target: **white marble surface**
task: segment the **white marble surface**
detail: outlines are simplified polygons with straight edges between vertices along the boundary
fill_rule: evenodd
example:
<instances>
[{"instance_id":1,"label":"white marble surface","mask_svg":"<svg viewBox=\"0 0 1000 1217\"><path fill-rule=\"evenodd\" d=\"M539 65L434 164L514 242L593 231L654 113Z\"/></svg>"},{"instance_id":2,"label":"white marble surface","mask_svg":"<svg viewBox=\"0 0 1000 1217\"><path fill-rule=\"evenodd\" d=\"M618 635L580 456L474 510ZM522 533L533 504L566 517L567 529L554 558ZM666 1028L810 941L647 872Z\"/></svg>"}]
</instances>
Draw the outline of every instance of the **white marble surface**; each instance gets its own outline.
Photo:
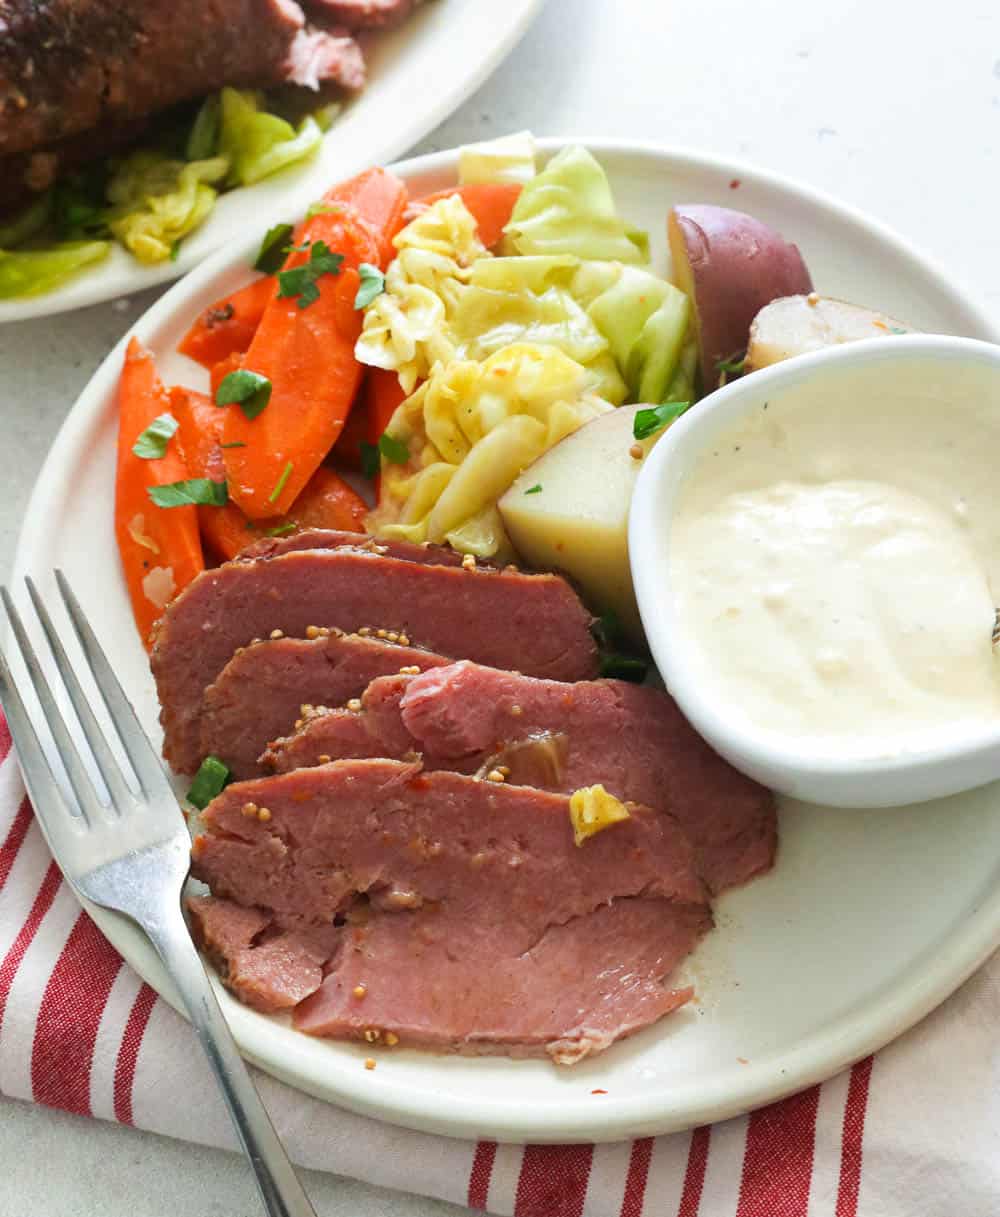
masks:
<instances>
[{"instance_id":1,"label":"white marble surface","mask_svg":"<svg viewBox=\"0 0 1000 1217\"><path fill-rule=\"evenodd\" d=\"M837 5L771 0L554 0L506 64L464 107L413 151L428 151L526 126L541 134L603 135L681 145L748 160L828 191L891 224L1000 314L1000 225L995 218L1000 189L1000 9L995 0L952 0L945 6L908 0L840 0ZM0 1217L151 1217L186 1212L223 1217L241 1217L257 1211L247 1170L236 1157L0 1099ZM106 352L153 297L102 305L82 313L0 329L0 573L6 573L27 499L48 445L71 402ZM461 1209L313 1174L307 1182L319 1213L362 1217L444 1217Z\"/></svg>"}]
</instances>

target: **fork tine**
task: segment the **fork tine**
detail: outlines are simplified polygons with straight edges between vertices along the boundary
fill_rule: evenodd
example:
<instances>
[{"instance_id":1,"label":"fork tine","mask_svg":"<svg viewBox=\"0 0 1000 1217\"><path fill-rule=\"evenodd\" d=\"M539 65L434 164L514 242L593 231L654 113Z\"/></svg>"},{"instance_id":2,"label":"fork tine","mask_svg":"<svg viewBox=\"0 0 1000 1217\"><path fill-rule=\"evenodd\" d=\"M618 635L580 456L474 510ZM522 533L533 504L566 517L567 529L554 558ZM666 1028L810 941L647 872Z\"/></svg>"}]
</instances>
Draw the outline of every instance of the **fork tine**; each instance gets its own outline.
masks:
<instances>
[{"instance_id":1,"label":"fork tine","mask_svg":"<svg viewBox=\"0 0 1000 1217\"><path fill-rule=\"evenodd\" d=\"M25 581L31 600L42 626L56 662L57 669L68 692L76 714L111 796L112 803L121 814L134 804L135 799L109 746L106 737L95 716L34 582L30 576L26 576Z\"/></svg>"},{"instance_id":2,"label":"fork tine","mask_svg":"<svg viewBox=\"0 0 1000 1217\"><path fill-rule=\"evenodd\" d=\"M101 804L75 744L70 735L19 615L6 587L0 587L0 594L31 681L63 762L85 823L89 824ZM21 698L15 687L9 667L5 660L3 672L8 697L21 723L22 730L27 727L30 752L32 744L39 755L50 780L58 791L58 784ZM65 808L65 800L60 797L59 802Z\"/></svg>"},{"instance_id":3,"label":"fork tine","mask_svg":"<svg viewBox=\"0 0 1000 1217\"><path fill-rule=\"evenodd\" d=\"M159 759L137 717L63 572L55 570L56 581L93 676L142 790L148 798L171 787Z\"/></svg>"}]
</instances>

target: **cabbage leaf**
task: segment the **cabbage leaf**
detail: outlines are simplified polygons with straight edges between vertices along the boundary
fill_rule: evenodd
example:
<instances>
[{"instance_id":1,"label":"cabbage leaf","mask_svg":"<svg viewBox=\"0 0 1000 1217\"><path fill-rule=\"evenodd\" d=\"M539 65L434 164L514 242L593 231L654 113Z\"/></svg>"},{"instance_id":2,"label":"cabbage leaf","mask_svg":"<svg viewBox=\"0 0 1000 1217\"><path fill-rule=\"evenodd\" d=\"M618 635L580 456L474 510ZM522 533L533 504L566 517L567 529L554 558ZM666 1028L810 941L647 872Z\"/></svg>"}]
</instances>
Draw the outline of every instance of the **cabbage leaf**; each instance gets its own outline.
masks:
<instances>
[{"instance_id":1,"label":"cabbage leaf","mask_svg":"<svg viewBox=\"0 0 1000 1217\"><path fill-rule=\"evenodd\" d=\"M40 249L0 250L0 299L25 298L42 294L58 286L71 276L106 257L111 247L109 241L70 241Z\"/></svg>"},{"instance_id":2,"label":"cabbage leaf","mask_svg":"<svg viewBox=\"0 0 1000 1217\"><path fill-rule=\"evenodd\" d=\"M459 152L458 177L460 185L476 183L527 183L536 173L534 136L528 131L523 131L495 139L462 147Z\"/></svg>"},{"instance_id":3,"label":"cabbage leaf","mask_svg":"<svg viewBox=\"0 0 1000 1217\"><path fill-rule=\"evenodd\" d=\"M623 220L618 213L606 174L592 154L580 145L567 147L555 156L542 171L526 183L516 203L505 233L516 253L534 255L570 254L581 258L640 264L648 261L648 244L645 238Z\"/></svg>"},{"instance_id":4,"label":"cabbage leaf","mask_svg":"<svg viewBox=\"0 0 1000 1217\"><path fill-rule=\"evenodd\" d=\"M497 511L497 501L521 472L539 456L584 423L614 407L592 392L589 371L556 348L520 343L500 349L482 361L460 360L436 368L420 388L398 407L385 433L406 447L410 457L404 465L383 461L380 503L367 520L368 530L378 537L451 544L464 552L507 561L514 553Z\"/></svg>"},{"instance_id":5,"label":"cabbage leaf","mask_svg":"<svg viewBox=\"0 0 1000 1217\"><path fill-rule=\"evenodd\" d=\"M170 258L176 242L196 229L205 219L213 208L217 194L215 187L226 175L229 163L223 158L186 163L168 158L163 153L141 150L126 158L108 185L107 194L112 205L107 217L111 231L139 261L146 263L162 262Z\"/></svg>"},{"instance_id":6,"label":"cabbage leaf","mask_svg":"<svg viewBox=\"0 0 1000 1217\"><path fill-rule=\"evenodd\" d=\"M250 185L312 155L318 150L322 137L321 125L311 116L305 117L297 130L283 118L263 110L261 97L256 92L225 87L220 94L221 109L218 142L218 154L226 159L229 165L226 181L228 186Z\"/></svg>"},{"instance_id":7,"label":"cabbage leaf","mask_svg":"<svg viewBox=\"0 0 1000 1217\"><path fill-rule=\"evenodd\" d=\"M360 363L396 371L403 390L411 394L418 380L426 379L436 363L448 364L458 356L458 345L450 326L463 290L477 261L492 257L479 239L476 221L457 194L439 200L402 229L393 240L398 252L385 274L385 289L366 307L362 331L354 351Z\"/></svg>"}]
</instances>

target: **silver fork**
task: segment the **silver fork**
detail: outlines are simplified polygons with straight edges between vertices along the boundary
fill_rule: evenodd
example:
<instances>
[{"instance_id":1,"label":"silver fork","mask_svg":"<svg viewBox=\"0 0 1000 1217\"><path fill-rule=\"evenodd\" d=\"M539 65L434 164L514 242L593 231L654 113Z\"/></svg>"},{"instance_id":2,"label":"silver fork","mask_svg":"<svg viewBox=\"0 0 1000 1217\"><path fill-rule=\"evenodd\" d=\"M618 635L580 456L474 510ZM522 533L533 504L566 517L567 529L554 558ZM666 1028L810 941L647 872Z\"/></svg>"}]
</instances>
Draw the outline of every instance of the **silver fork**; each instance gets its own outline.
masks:
<instances>
[{"instance_id":1,"label":"silver fork","mask_svg":"<svg viewBox=\"0 0 1000 1217\"><path fill-rule=\"evenodd\" d=\"M26 579L28 591L88 746L107 788L107 798L92 782L72 732L64 719L6 587L0 591L21 655L69 779L77 808L63 794L4 655L0 650L0 695L26 785L45 838L68 883L79 897L127 915L145 931L177 988L226 1101L241 1144L253 1168L266 1212L272 1217L315 1217L315 1212L272 1125L215 998L181 912L181 892L189 870L190 837L174 793L154 751L63 574L57 570L56 581L90 669L137 781L135 790L121 769L97 720L33 581Z\"/></svg>"}]
</instances>

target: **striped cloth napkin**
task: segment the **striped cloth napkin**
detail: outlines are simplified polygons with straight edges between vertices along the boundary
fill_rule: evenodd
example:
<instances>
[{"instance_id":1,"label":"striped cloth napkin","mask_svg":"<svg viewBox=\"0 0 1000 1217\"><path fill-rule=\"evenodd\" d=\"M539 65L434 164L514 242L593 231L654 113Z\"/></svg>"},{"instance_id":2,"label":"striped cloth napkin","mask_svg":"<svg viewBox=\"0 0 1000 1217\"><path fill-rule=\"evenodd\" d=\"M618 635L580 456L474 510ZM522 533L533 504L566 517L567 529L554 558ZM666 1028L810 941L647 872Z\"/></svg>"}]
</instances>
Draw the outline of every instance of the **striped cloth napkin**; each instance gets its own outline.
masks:
<instances>
[{"instance_id":1,"label":"striped cloth napkin","mask_svg":"<svg viewBox=\"0 0 1000 1217\"><path fill-rule=\"evenodd\" d=\"M507 1146L454 1140L398 1129L334 1109L262 1076L259 1081L270 1112L294 1159L305 1165L514 1217L994 1217L1000 1208L1000 965L998 957L930 1018L876 1057L863 1060L842 1076L750 1115L689 1133L601 1146ZM24 793L6 726L0 717L0 1093L211 1145L234 1148L227 1117L187 1025L127 967L76 902L47 851Z\"/></svg>"}]
</instances>

